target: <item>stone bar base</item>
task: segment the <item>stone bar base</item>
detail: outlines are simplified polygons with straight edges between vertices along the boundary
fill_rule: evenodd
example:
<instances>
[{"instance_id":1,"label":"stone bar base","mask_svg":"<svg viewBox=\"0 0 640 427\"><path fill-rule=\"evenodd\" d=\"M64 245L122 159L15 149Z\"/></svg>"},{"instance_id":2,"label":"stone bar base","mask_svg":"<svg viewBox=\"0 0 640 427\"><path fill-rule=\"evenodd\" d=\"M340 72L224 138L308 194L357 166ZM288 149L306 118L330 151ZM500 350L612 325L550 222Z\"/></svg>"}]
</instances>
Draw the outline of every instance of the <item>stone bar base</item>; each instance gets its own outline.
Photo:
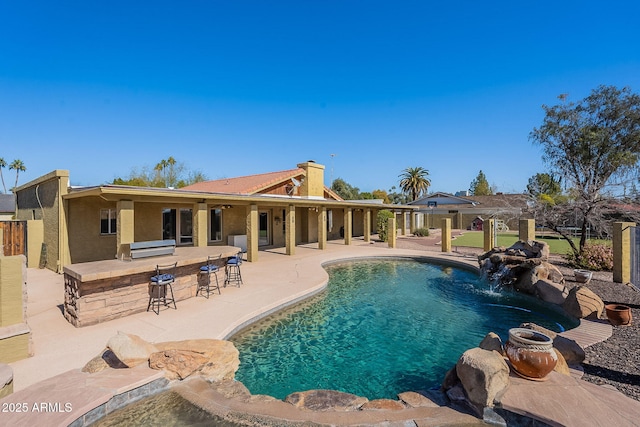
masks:
<instances>
[{"instance_id":1,"label":"stone bar base","mask_svg":"<svg viewBox=\"0 0 640 427\"><path fill-rule=\"evenodd\" d=\"M89 263L75 264L64 268L65 297L64 306L64 317L77 328L104 322L142 312L147 310L151 290L150 279L155 273L156 264L171 264L177 261L176 278L172 287L178 310L180 301L196 296L198 282L206 281L206 275L200 274L200 267L206 264L207 256L214 250L210 248L190 248L182 250L183 255L156 257L149 259L129 261L112 260ZM220 269L218 276L220 283L224 280L224 264L228 258L238 252L239 248L225 246L215 250L223 257L218 262Z\"/></svg>"}]
</instances>

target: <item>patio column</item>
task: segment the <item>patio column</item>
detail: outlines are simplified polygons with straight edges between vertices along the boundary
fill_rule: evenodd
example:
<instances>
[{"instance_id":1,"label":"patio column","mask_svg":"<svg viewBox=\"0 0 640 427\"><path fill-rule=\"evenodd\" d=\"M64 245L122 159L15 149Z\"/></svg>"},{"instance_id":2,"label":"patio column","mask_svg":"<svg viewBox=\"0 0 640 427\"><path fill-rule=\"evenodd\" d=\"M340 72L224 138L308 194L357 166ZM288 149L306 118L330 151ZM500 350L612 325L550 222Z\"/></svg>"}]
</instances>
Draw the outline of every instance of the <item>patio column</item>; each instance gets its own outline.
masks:
<instances>
[{"instance_id":1,"label":"patio column","mask_svg":"<svg viewBox=\"0 0 640 427\"><path fill-rule=\"evenodd\" d=\"M532 219L520 219L519 222L519 240L526 241L535 240L535 221Z\"/></svg>"},{"instance_id":2,"label":"patio column","mask_svg":"<svg viewBox=\"0 0 640 427\"><path fill-rule=\"evenodd\" d=\"M352 240L352 209L350 208L345 208L344 211L344 241L345 245L350 245Z\"/></svg>"},{"instance_id":3,"label":"patio column","mask_svg":"<svg viewBox=\"0 0 640 427\"><path fill-rule=\"evenodd\" d=\"M285 225L285 237L286 255L295 255L295 205L289 205L286 210Z\"/></svg>"},{"instance_id":4,"label":"patio column","mask_svg":"<svg viewBox=\"0 0 640 427\"><path fill-rule=\"evenodd\" d=\"M416 228L416 212L415 214L412 210L409 215L410 215L410 233L412 234L415 232Z\"/></svg>"},{"instance_id":5,"label":"patio column","mask_svg":"<svg viewBox=\"0 0 640 427\"><path fill-rule=\"evenodd\" d=\"M322 206L319 211L317 218L318 224L317 222L318 234L318 248L322 250L326 249L327 241L327 212L326 207Z\"/></svg>"},{"instance_id":6,"label":"patio column","mask_svg":"<svg viewBox=\"0 0 640 427\"><path fill-rule=\"evenodd\" d=\"M400 214L400 222L399 220L400 233L402 236L406 235L406 213L405 211L401 211Z\"/></svg>"},{"instance_id":7,"label":"patio column","mask_svg":"<svg viewBox=\"0 0 640 427\"><path fill-rule=\"evenodd\" d=\"M134 202L131 200L121 200L116 203L117 215L116 237L117 253L117 257L122 258L122 244L134 243Z\"/></svg>"},{"instance_id":8,"label":"patio column","mask_svg":"<svg viewBox=\"0 0 640 427\"><path fill-rule=\"evenodd\" d=\"M371 238L371 209L365 209L364 212L364 242L370 242Z\"/></svg>"},{"instance_id":9,"label":"patio column","mask_svg":"<svg viewBox=\"0 0 640 427\"><path fill-rule=\"evenodd\" d=\"M449 218L443 218L441 221L441 252L451 252L451 234L452 220Z\"/></svg>"},{"instance_id":10,"label":"patio column","mask_svg":"<svg viewBox=\"0 0 640 427\"><path fill-rule=\"evenodd\" d=\"M488 219L483 222L484 244L484 250L487 251L491 250L496 245L495 238L495 219Z\"/></svg>"},{"instance_id":11,"label":"patio column","mask_svg":"<svg viewBox=\"0 0 640 427\"><path fill-rule=\"evenodd\" d=\"M205 247L208 245L207 226L207 203L198 203L194 205L193 212L193 231L194 247Z\"/></svg>"},{"instance_id":12,"label":"patio column","mask_svg":"<svg viewBox=\"0 0 640 427\"><path fill-rule=\"evenodd\" d=\"M631 280L631 227L634 227L636 224L632 222L613 222L613 237L612 241L613 245L613 281L619 283L628 284Z\"/></svg>"},{"instance_id":13,"label":"patio column","mask_svg":"<svg viewBox=\"0 0 640 427\"><path fill-rule=\"evenodd\" d=\"M396 248L397 226L396 221L396 217L394 216L395 217L388 218L387 225L387 234L388 246L391 248Z\"/></svg>"},{"instance_id":14,"label":"patio column","mask_svg":"<svg viewBox=\"0 0 640 427\"><path fill-rule=\"evenodd\" d=\"M251 204L247 209L246 225L247 237L247 261L252 262L258 261L259 226L259 213L257 204Z\"/></svg>"}]
</instances>

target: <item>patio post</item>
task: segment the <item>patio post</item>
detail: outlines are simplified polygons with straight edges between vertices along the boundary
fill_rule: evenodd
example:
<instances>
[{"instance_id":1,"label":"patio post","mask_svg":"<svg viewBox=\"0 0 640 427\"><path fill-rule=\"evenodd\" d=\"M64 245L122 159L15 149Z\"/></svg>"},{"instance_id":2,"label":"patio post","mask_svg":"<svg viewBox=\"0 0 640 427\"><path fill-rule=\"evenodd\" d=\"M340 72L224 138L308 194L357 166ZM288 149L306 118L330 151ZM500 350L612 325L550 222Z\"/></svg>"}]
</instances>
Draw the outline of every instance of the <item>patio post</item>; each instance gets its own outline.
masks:
<instances>
[{"instance_id":1,"label":"patio post","mask_svg":"<svg viewBox=\"0 0 640 427\"><path fill-rule=\"evenodd\" d=\"M613 222L613 237L612 241L613 245L613 281L619 283L628 284L631 280L631 227L637 225L633 222Z\"/></svg>"},{"instance_id":2,"label":"patio post","mask_svg":"<svg viewBox=\"0 0 640 427\"><path fill-rule=\"evenodd\" d=\"M394 215L393 217L389 218L388 217L387 226L387 234L388 246L391 248L396 248L396 244L397 230L396 219Z\"/></svg>"},{"instance_id":3,"label":"patio post","mask_svg":"<svg viewBox=\"0 0 640 427\"><path fill-rule=\"evenodd\" d=\"M452 222L451 218L443 218L441 221L441 252L451 252L451 238L452 234L451 232Z\"/></svg>"},{"instance_id":4,"label":"patio post","mask_svg":"<svg viewBox=\"0 0 640 427\"><path fill-rule=\"evenodd\" d=\"M257 204L251 204L247 209L246 229L247 233L247 261L252 262L258 261L259 225L259 213Z\"/></svg>"},{"instance_id":5,"label":"patio post","mask_svg":"<svg viewBox=\"0 0 640 427\"><path fill-rule=\"evenodd\" d=\"M350 245L352 240L352 209L350 208L345 208L344 211L344 241L345 245Z\"/></svg>"},{"instance_id":6,"label":"patio post","mask_svg":"<svg viewBox=\"0 0 640 427\"><path fill-rule=\"evenodd\" d=\"M205 247L208 245L207 230L207 203L196 203L193 210L193 229L194 247Z\"/></svg>"},{"instance_id":7,"label":"patio post","mask_svg":"<svg viewBox=\"0 0 640 427\"><path fill-rule=\"evenodd\" d=\"M535 240L535 221L532 219L520 219L519 222L519 240L526 241Z\"/></svg>"},{"instance_id":8,"label":"patio post","mask_svg":"<svg viewBox=\"0 0 640 427\"><path fill-rule=\"evenodd\" d=\"M327 241L327 210L325 206L323 206L319 209L317 218L318 224L317 223L318 233L318 248L322 250L326 249Z\"/></svg>"},{"instance_id":9,"label":"patio post","mask_svg":"<svg viewBox=\"0 0 640 427\"><path fill-rule=\"evenodd\" d=\"M117 257L121 258L123 254L123 244L132 243L134 242L134 202L131 200L119 200L116 205L117 212L116 229L116 245Z\"/></svg>"},{"instance_id":10,"label":"patio post","mask_svg":"<svg viewBox=\"0 0 640 427\"><path fill-rule=\"evenodd\" d=\"M483 222L484 244L484 250L489 251L495 247L495 219L488 219Z\"/></svg>"},{"instance_id":11,"label":"patio post","mask_svg":"<svg viewBox=\"0 0 640 427\"><path fill-rule=\"evenodd\" d=\"M295 255L295 205L288 205L286 212L285 223L285 237L286 255Z\"/></svg>"},{"instance_id":12,"label":"patio post","mask_svg":"<svg viewBox=\"0 0 640 427\"><path fill-rule=\"evenodd\" d=\"M365 209L364 212L364 242L370 242L371 238L371 209Z\"/></svg>"}]
</instances>

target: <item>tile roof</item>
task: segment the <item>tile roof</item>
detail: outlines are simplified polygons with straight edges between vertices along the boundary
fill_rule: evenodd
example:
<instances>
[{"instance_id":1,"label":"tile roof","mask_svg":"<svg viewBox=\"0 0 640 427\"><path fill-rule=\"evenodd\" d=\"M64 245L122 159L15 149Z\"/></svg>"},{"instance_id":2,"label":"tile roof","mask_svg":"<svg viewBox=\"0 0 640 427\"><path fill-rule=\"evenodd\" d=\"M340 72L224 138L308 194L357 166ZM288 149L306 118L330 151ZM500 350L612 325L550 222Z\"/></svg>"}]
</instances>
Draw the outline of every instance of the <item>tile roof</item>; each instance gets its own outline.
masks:
<instances>
[{"instance_id":1,"label":"tile roof","mask_svg":"<svg viewBox=\"0 0 640 427\"><path fill-rule=\"evenodd\" d=\"M217 193L240 194L250 195L255 194L274 186L285 182L293 178L304 176L306 172L301 168L294 169L232 178L227 178L196 183L182 188L184 190L199 191Z\"/></svg>"}]
</instances>

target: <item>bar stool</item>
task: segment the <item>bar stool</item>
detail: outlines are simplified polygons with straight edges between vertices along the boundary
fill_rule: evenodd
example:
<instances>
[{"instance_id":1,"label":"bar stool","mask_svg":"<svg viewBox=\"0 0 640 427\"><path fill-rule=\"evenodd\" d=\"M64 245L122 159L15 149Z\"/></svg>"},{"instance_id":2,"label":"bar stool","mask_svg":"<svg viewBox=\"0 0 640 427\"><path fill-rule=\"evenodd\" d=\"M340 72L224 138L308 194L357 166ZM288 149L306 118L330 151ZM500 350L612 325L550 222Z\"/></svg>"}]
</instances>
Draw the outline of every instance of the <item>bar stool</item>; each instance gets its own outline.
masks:
<instances>
[{"instance_id":1,"label":"bar stool","mask_svg":"<svg viewBox=\"0 0 640 427\"><path fill-rule=\"evenodd\" d=\"M206 275L206 281L202 284L199 280L196 295L197 296L200 291L206 291L205 297L208 298L212 288L217 289L220 295L220 290L217 273L218 273L219 269L218 263L222 256L221 254L217 256L208 256L206 265L200 267L200 271L201 275ZM214 274L216 282L215 286L211 286L211 274Z\"/></svg>"},{"instance_id":2,"label":"bar stool","mask_svg":"<svg viewBox=\"0 0 640 427\"><path fill-rule=\"evenodd\" d=\"M229 258L225 266L225 288L227 283L235 282L239 288L241 283L243 283L241 275L240 267L242 263L243 253L241 250L237 255Z\"/></svg>"},{"instance_id":3,"label":"bar stool","mask_svg":"<svg viewBox=\"0 0 640 427\"><path fill-rule=\"evenodd\" d=\"M161 303L168 307L172 302L175 310L177 308L172 288L172 285L175 281L175 271L177 263L156 266L156 275L152 276L150 280L150 295L147 310L148 312L150 307L155 313L159 315L160 307ZM166 291L170 291L170 296L169 298ZM157 306L157 310L153 308Z\"/></svg>"}]
</instances>

